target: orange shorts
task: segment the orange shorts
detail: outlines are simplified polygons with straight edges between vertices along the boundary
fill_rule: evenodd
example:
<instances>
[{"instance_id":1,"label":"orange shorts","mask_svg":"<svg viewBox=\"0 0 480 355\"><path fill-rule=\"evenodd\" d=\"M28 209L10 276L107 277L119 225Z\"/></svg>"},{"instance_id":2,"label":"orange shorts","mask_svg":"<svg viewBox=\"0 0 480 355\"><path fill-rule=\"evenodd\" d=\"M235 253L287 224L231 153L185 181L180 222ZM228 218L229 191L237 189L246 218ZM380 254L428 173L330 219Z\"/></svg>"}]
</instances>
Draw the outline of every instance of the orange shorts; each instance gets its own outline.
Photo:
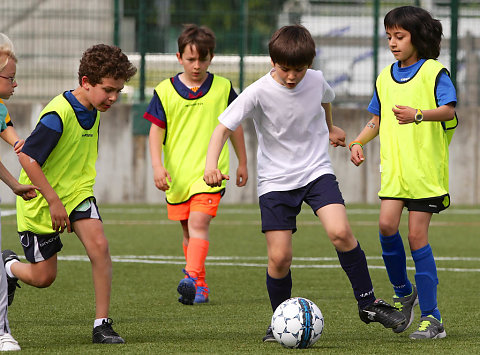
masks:
<instances>
[{"instance_id":1,"label":"orange shorts","mask_svg":"<svg viewBox=\"0 0 480 355\"><path fill-rule=\"evenodd\" d=\"M189 200L183 203L179 204L167 204L168 219L177 221L186 220L189 218L190 212L194 211L198 212L202 212L211 216L215 217L217 212L221 197L222 197L220 191L219 193L209 194L205 193L192 196Z\"/></svg>"}]
</instances>

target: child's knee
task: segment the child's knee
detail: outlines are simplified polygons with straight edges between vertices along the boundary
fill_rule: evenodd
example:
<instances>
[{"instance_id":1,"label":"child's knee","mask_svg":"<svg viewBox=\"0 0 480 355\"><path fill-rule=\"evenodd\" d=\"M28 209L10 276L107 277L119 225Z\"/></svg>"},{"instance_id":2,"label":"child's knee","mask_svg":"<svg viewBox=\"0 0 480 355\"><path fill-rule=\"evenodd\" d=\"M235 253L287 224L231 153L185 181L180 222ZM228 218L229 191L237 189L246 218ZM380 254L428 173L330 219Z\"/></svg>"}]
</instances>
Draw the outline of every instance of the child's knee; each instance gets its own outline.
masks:
<instances>
[{"instance_id":1,"label":"child's knee","mask_svg":"<svg viewBox=\"0 0 480 355\"><path fill-rule=\"evenodd\" d=\"M46 273L42 272L44 273L37 273L37 275L35 275L35 278L32 285L38 288L45 288L50 286L55 281L56 277L56 272L54 273Z\"/></svg>"},{"instance_id":2,"label":"child's knee","mask_svg":"<svg viewBox=\"0 0 480 355\"><path fill-rule=\"evenodd\" d=\"M386 218L381 217L379 220L379 229L380 233L384 236L391 236L397 233L398 229L398 226L390 220Z\"/></svg>"},{"instance_id":3,"label":"child's knee","mask_svg":"<svg viewBox=\"0 0 480 355\"><path fill-rule=\"evenodd\" d=\"M108 241L106 237L102 235L95 238L93 244L94 244L94 248L98 253L103 254L109 253L109 246Z\"/></svg>"},{"instance_id":4,"label":"child's knee","mask_svg":"<svg viewBox=\"0 0 480 355\"><path fill-rule=\"evenodd\" d=\"M269 264L274 268L277 270L282 270L289 269L291 265L292 261L292 255L286 254L277 254L273 255L269 255Z\"/></svg>"},{"instance_id":5,"label":"child's knee","mask_svg":"<svg viewBox=\"0 0 480 355\"><path fill-rule=\"evenodd\" d=\"M344 225L346 226L336 226L336 228L335 229L328 232L328 235L332 243L338 250L342 250L346 248L343 247L349 246L356 241L355 237L354 237L352 232L348 225Z\"/></svg>"},{"instance_id":6,"label":"child's knee","mask_svg":"<svg viewBox=\"0 0 480 355\"><path fill-rule=\"evenodd\" d=\"M208 231L211 218L190 218L188 224L188 228L190 232L190 230L197 231Z\"/></svg>"}]
</instances>

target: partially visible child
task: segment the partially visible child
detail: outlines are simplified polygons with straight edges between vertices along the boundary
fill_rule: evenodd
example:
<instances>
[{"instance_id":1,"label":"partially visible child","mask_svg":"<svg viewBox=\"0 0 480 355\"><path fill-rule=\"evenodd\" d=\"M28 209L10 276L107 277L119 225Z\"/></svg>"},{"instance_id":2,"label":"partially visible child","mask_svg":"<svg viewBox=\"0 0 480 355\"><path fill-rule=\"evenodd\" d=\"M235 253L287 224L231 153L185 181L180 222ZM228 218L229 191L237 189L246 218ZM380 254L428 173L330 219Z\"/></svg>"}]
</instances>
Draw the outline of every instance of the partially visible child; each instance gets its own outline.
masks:
<instances>
[{"instance_id":1,"label":"partially visible child","mask_svg":"<svg viewBox=\"0 0 480 355\"><path fill-rule=\"evenodd\" d=\"M290 270L292 259L292 235L296 230L296 217L301 210L302 203L306 201L319 219L337 252L340 263L349 278L357 302L360 317L365 323L378 322L388 328L396 328L405 322L405 317L394 308L375 296L364 253L352 232L348 221L343 199L334 174L328 152L329 140L333 146L345 146L345 132L332 124L331 103L336 95L326 81L321 71L310 70L315 54L315 44L308 30L298 24L280 28L273 36L269 43L269 51L273 69L246 89L219 117L220 123L213 133L208 150L204 178L209 186L219 186L228 176L217 163L221 149L226 140L245 118L254 119L258 142L258 191L262 223L262 230L265 234L268 252L268 263L266 283L273 312L284 301L291 297L292 277ZM269 326L263 341L274 341L273 331Z\"/></svg>"},{"instance_id":2,"label":"partially visible child","mask_svg":"<svg viewBox=\"0 0 480 355\"><path fill-rule=\"evenodd\" d=\"M186 26L178 39L177 59L185 71L163 81L155 88L154 95L144 117L152 123L149 136L151 157L155 186L166 193L168 219L180 222L183 233L183 250L186 261L184 272L186 276L180 282L176 290L180 293L179 302L188 305L208 302L210 290L206 281L205 261L209 250L209 227L211 221L216 215L220 200L225 190L225 183L213 188L206 185L203 179L203 173L207 149L210 137L218 122L218 117L223 111L237 96L230 81L207 71L214 56L215 42L214 33L206 27L191 24ZM232 143L239 162L237 172L237 186L245 186L248 176L243 130L240 125L232 136ZM228 172L229 158L228 146L224 146L220 158L220 166Z\"/></svg>"},{"instance_id":3,"label":"partially visible child","mask_svg":"<svg viewBox=\"0 0 480 355\"><path fill-rule=\"evenodd\" d=\"M374 116L355 140L350 143L351 161L358 166L365 160L363 146L379 134L381 165L381 188L378 194L381 200L379 223L379 234L384 262L395 293L393 303L406 315L407 321L402 327L397 327L393 332L403 332L413 322L415 305L420 304L421 316L418 329L410 335L411 339L445 338L446 334L437 304L437 271L432 249L428 241L428 231L432 214L446 209L450 203L448 184L449 143L457 123L455 108L457 100L455 88L445 67L435 59L439 57L442 32L442 24L421 7L403 6L392 10L385 16L384 24L390 49L397 62L386 67L377 78L375 90L368 109ZM415 277L416 287L408 278L406 266L406 256L401 236L398 229L404 207L408 208L408 240L416 271Z\"/></svg>"},{"instance_id":4,"label":"partially visible child","mask_svg":"<svg viewBox=\"0 0 480 355\"><path fill-rule=\"evenodd\" d=\"M33 183L40 188L41 196L26 202L17 197L17 221L19 237L28 263L20 262L18 257L12 250L6 250L2 253L9 284L9 299L13 301L17 279L27 284L41 288L50 286L57 276L57 254L62 248L60 233L74 231L82 243L91 262L96 305L92 336L93 343L124 343L123 339L113 329L109 313L112 272L112 265L108 245L93 190L96 174L95 165L98 153L100 112L105 112L116 102L125 83L136 73L136 69L118 47L102 44L98 44L86 50L81 58L78 73L79 86L75 90L64 92L53 99L42 111L35 129L27 139L18 157L23 168L20 175L20 182Z\"/></svg>"},{"instance_id":5,"label":"partially visible child","mask_svg":"<svg viewBox=\"0 0 480 355\"><path fill-rule=\"evenodd\" d=\"M0 33L0 124L3 130L0 136L7 130L3 129L6 127L5 121L6 117L10 123L7 107L3 103L2 99L8 99L13 94L14 90L17 85L15 81L16 67L16 58L14 52L13 45L6 35ZM8 294L8 286L7 279L3 263L0 263L0 351L10 351L21 350L17 341L12 337L7 316L9 303ZM0 179L11 188L14 193L26 200L36 197L35 186L19 184L2 163L0 161ZM0 246L1 244L1 224L0 226ZM8 126L12 128L10 132L14 131L12 126Z\"/></svg>"},{"instance_id":6,"label":"partially visible child","mask_svg":"<svg viewBox=\"0 0 480 355\"><path fill-rule=\"evenodd\" d=\"M17 59L14 53L14 49L13 45L7 36L1 33L0 34L0 78L2 78L2 94L0 98L0 136L3 140L12 145L16 153L18 154L23 146L24 140L20 139L14 127L7 109L3 100L7 100L12 96L17 85L15 78L16 67Z\"/></svg>"}]
</instances>

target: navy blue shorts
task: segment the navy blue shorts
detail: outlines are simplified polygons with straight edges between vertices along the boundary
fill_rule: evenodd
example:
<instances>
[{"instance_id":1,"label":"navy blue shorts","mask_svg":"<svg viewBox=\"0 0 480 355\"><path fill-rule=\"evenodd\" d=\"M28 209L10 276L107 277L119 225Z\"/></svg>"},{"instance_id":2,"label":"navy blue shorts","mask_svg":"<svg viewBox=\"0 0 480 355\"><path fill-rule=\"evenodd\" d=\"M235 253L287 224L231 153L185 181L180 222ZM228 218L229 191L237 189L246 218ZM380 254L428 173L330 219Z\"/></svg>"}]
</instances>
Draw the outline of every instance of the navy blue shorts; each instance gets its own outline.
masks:
<instances>
[{"instance_id":1,"label":"navy blue shorts","mask_svg":"<svg viewBox=\"0 0 480 355\"><path fill-rule=\"evenodd\" d=\"M46 260L47 260L62 250L63 245L60 238L60 234L56 232L46 235L41 235L28 231L21 231L23 232L18 232L21 243L23 247L26 259L31 263L35 263ZM101 220L95 198L93 197L89 197L83 201L73 210L69 216L69 218L73 231L73 223L81 219L89 218Z\"/></svg>"},{"instance_id":2,"label":"navy blue shorts","mask_svg":"<svg viewBox=\"0 0 480 355\"><path fill-rule=\"evenodd\" d=\"M303 202L306 202L312 209L314 213L320 208L330 204L340 204L344 205L344 201L334 174L325 174L301 188L289 191L273 191L260 196L259 201L262 223L262 232L274 230L292 230L292 234L296 232L296 216L300 213Z\"/></svg>"}]
</instances>

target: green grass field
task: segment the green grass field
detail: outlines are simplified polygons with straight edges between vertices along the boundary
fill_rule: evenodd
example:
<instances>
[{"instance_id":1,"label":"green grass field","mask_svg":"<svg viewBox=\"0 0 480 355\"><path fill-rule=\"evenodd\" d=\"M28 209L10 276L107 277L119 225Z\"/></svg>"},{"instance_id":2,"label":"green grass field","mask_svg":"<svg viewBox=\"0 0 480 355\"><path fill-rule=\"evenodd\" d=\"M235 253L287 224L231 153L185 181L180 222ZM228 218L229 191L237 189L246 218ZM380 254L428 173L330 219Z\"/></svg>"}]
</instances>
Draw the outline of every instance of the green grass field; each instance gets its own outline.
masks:
<instances>
[{"instance_id":1,"label":"green grass field","mask_svg":"<svg viewBox=\"0 0 480 355\"><path fill-rule=\"evenodd\" d=\"M293 286L292 295L309 298L319 306L325 318L325 328L322 337L313 348L305 350L288 350L275 343L260 342L272 315L265 286L266 247L263 235L260 231L260 214L257 206L222 205L211 227L211 243L207 267L207 278L211 291L211 302L205 305L185 306L177 301L176 287L182 276L183 260L180 225L167 220L165 206L129 205L125 206L100 206L114 264L111 315L115 322L114 328L126 341L125 345L91 345L91 332L94 315L94 296L89 263L81 244L74 234L62 236L64 248L59 255L58 275L54 284L46 289L38 289L22 284L9 311L9 319L13 334L25 353L98 354L107 352L140 354L187 353L244 353L267 354L294 351L334 354L467 354L480 353L480 338L477 325L480 272L480 245L479 241L480 209L471 207L453 207L433 218L430 230L430 240L437 262L439 281L439 302L448 338L431 341L411 341L407 335L418 325L419 309L416 309L416 321L405 333L396 334L375 323L367 325L360 321L350 285L320 224L309 209L304 209L298 219L298 232L294 235ZM376 295L391 302L392 291L382 261L377 229L378 206L355 206L347 208L352 227L367 255ZM3 249L10 248L23 256L16 232L15 215L2 216ZM409 277L414 278L413 263L408 252ZM402 235L407 236L406 218L404 214L401 227ZM9 212L13 206L2 206L3 212Z\"/></svg>"}]
</instances>

